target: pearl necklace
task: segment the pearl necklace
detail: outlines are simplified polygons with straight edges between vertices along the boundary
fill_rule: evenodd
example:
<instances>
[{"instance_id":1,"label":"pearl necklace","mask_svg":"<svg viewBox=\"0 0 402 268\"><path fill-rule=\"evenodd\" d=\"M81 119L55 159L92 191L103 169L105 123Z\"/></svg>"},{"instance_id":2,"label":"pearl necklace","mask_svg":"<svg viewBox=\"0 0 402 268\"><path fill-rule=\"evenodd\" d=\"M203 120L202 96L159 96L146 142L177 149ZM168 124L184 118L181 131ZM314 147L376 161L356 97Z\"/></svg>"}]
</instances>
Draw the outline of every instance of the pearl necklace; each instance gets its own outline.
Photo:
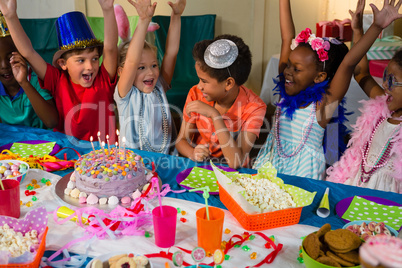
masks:
<instances>
[{"instance_id":1,"label":"pearl necklace","mask_svg":"<svg viewBox=\"0 0 402 268\"><path fill-rule=\"evenodd\" d=\"M314 121L314 116L316 112L317 104L313 102L313 107L310 113L309 117L309 121L310 121L308 125L304 130L303 132L303 136L299 144L291 154L286 154L283 149L281 144L280 135L280 107L278 107L276 112L275 115L275 129L276 133L275 137L277 144L279 156L285 158L289 158L294 156L298 154L304 146L310 134Z\"/></svg>"},{"instance_id":2,"label":"pearl necklace","mask_svg":"<svg viewBox=\"0 0 402 268\"><path fill-rule=\"evenodd\" d=\"M364 183L368 182L377 169L384 167L388 162L390 158L390 152L393 146L393 142L390 142L396 133L401 128L401 124L392 131L388 138L386 142L383 146L375 161L373 166L369 165L367 161L368 156L373 140L374 136L376 132L380 126L386 119L385 117L380 117L376 124L372 133L370 137L369 141L366 142L361 151L362 155L361 168L361 173L360 182ZM370 168L367 172L365 169L366 167ZM359 182L359 187L361 184Z\"/></svg>"},{"instance_id":3,"label":"pearl necklace","mask_svg":"<svg viewBox=\"0 0 402 268\"><path fill-rule=\"evenodd\" d=\"M139 126L140 149L143 150L154 152L163 153L165 150L167 144L168 138L169 125L168 124L167 112L166 112L162 97L158 89L154 90L158 100L160 106L162 111L162 133L163 133L161 146L159 149L155 149L150 143L148 139L144 133L144 100L142 100L141 105L140 111ZM143 94L145 93L140 93Z\"/></svg>"}]
</instances>

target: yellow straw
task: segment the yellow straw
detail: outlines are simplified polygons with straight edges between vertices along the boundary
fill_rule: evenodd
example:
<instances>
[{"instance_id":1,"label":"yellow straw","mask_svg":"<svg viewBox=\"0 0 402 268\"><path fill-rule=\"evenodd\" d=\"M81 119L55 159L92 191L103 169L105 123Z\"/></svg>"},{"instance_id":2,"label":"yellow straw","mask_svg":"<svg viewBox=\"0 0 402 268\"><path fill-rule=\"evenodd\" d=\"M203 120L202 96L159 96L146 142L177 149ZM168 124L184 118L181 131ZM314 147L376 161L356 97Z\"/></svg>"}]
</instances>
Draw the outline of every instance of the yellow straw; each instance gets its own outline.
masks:
<instances>
[{"instance_id":1,"label":"yellow straw","mask_svg":"<svg viewBox=\"0 0 402 268\"><path fill-rule=\"evenodd\" d=\"M0 188L1 186L2 190L5 190L4 185L3 187L2 179L0 179Z\"/></svg>"}]
</instances>

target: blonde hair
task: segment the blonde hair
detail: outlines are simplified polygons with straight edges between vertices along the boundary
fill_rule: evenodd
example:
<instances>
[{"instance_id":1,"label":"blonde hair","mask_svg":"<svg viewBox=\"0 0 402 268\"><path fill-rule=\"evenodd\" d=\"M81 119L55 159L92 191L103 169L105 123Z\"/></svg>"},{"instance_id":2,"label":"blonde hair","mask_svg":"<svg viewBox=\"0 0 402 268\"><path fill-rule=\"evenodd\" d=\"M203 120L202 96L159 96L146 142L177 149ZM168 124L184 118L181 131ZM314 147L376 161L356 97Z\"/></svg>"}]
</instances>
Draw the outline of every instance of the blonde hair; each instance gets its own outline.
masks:
<instances>
[{"instance_id":1,"label":"blonde hair","mask_svg":"<svg viewBox=\"0 0 402 268\"><path fill-rule=\"evenodd\" d=\"M119 50L118 59L118 65L119 67L123 67L126 59L127 53L129 47L130 41L125 41L120 44L118 50ZM144 42L143 50L150 50L155 53L156 56L157 54L157 47L147 41Z\"/></svg>"}]
</instances>

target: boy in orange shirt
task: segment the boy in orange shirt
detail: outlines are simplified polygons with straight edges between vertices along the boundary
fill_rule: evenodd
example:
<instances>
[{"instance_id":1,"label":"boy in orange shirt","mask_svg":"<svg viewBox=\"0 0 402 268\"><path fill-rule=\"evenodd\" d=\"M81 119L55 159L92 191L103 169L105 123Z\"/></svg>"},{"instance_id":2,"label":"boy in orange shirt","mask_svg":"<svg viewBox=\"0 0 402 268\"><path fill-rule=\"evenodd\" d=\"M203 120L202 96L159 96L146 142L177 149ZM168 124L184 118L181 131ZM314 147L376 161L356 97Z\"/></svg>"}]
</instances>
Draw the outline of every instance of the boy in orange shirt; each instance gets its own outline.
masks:
<instances>
[{"instance_id":1,"label":"boy in orange shirt","mask_svg":"<svg viewBox=\"0 0 402 268\"><path fill-rule=\"evenodd\" d=\"M238 168L242 166L247 166L249 159L248 155L258 136L265 116L266 105L257 95L243 85L247 81L252 65L250 49L241 38L231 35L221 35L212 40L203 40L195 45L193 51L193 57L196 61L195 66L200 82L189 91L183 113L183 121L177 141L176 147L180 154L196 161L205 161L211 158L223 159L231 168Z\"/></svg>"}]
</instances>

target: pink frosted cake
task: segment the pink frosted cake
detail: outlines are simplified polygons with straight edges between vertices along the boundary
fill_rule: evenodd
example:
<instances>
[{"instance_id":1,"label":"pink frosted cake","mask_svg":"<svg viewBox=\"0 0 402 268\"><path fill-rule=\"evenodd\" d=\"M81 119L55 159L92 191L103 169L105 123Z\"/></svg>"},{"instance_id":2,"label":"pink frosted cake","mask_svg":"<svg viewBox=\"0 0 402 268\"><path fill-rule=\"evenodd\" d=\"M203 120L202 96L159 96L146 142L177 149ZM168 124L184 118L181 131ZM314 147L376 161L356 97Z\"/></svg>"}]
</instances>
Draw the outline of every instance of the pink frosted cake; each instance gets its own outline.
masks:
<instances>
[{"instance_id":1,"label":"pink frosted cake","mask_svg":"<svg viewBox=\"0 0 402 268\"><path fill-rule=\"evenodd\" d=\"M141 156L135 154L127 149L123 158L123 150L118 150L118 156L116 157L116 152L114 148L109 152L106 148L102 154L102 150L93 151L80 157L75 164L75 170L71 176L64 193L74 198L78 198L80 203L86 203L91 205L98 204L102 205L107 203L113 205L119 203L128 204L134 199L140 195L143 188L148 182L152 174L145 168Z\"/></svg>"},{"instance_id":2,"label":"pink frosted cake","mask_svg":"<svg viewBox=\"0 0 402 268\"><path fill-rule=\"evenodd\" d=\"M389 236L384 234L379 234L381 235L372 236L360 247L359 254L361 262L361 267L370 268L374 267L379 268L393 268L402 267L402 240L396 237Z\"/></svg>"}]
</instances>

